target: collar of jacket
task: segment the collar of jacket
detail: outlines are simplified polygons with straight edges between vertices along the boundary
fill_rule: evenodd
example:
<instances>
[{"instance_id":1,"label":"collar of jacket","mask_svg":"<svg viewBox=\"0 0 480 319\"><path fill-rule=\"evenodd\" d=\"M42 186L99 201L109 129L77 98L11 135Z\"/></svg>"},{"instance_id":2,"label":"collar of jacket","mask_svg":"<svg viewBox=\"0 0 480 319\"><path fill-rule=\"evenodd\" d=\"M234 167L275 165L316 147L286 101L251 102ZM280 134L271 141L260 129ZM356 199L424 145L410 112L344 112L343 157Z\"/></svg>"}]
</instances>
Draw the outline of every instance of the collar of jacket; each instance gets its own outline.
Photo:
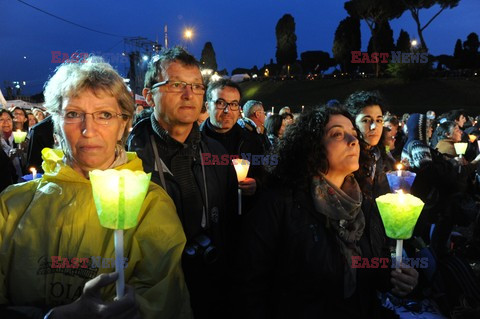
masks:
<instances>
[{"instance_id":1,"label":"collar of jacket","mask_svg":"<svg viewBox=\"0 0 480 319\"><path fill-rule=\"evenodd\" d=\"M43 160L42 167L44 171L43 179L49 181L63 181L85 183L90 183L90 181L76 171L71 167L65 164L64 157L64 151L57 149L44 148L42 151L42 156ZM136 153L132 152L126 152L128 162L112 169L119 170L126 169L134 171L143 171L143 168L141 159L137 157Z\"/></svg>"},{"instance_id":2,"label":"collar of jacket","mask_svg":"<svg viewBox=\"0 0 480 319\"><path fill-rule=\"evenodd\" d=\"M196 120L193 124L192 129L185 142L186 143L181 143L171 137L169 133L159 124L152 112L151 118L150 116L153 131L158 135L163 142L170 146L186 147L186 145L195 146L199 144L201 139L201 134Z\"/></svg>"}]
</instances>

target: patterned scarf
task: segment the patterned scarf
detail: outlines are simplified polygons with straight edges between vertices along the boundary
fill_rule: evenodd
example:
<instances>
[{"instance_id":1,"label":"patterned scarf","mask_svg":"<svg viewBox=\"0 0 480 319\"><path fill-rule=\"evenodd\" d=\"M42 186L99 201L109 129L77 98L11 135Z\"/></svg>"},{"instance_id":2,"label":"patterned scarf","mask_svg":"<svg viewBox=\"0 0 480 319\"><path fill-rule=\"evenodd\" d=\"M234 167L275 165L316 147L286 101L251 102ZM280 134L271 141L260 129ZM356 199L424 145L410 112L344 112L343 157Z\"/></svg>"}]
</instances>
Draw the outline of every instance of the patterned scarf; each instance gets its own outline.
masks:
<instances>
[{"instance_id":1,"label":"patterned scarf","mask_svg":"<svg viewBox=\"0 0 480 319\"><path fill-rule=\"evenodd\" d=\"M344 272L344 297L347 298L353 294L356 288L356 269L352 268L351 257L361 255L361 250L356 244L361 237L365 227L365 220L364 215L361 209L362 198L362 194L359 186L353 175L347 176L341 188L340 189L328 181L323 174L314 177L312 183L312 194L316 211L326 216L327 220L327 227L331 227L337 235L337 240L341 252L346 260Z\"/></svg>"}]
</instances>

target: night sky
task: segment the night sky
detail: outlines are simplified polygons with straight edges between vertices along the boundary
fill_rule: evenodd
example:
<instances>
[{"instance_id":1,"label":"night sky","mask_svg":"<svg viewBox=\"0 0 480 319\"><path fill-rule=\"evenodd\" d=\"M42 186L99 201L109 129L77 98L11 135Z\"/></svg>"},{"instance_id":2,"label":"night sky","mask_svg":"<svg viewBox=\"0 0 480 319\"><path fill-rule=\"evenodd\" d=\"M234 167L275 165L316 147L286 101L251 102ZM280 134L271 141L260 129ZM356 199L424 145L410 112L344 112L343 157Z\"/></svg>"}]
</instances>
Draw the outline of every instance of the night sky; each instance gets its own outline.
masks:
<instances>
[{"instance_id":1,"label":"night sky","mask_svg":"<svg viewBox=\"0 0 480 319\"><path fill-rule=\"evenodd\" d=\"M165 1L141 0L136 1L118 0L88 0L75 2L56 0L24 0L30 4L62 18L92 29L116 35L112 36L94 32L66 23L14 0L0 0L0 87L5 95L5 81L26 81L26 86L22 87L23 94L41 93L44 83L59 64L52 63L52 51L60 51L70 54L76 52L92 52L106 56L122 75L126 75L128 63L122 63L121 53L133 49L124 45L123 36L141 36L164 43L164 24L168 25L169 46L179 44L184 46L199 59L204 44L208 41L213 43L219 69L225 68L230 72L237 67L251 68L255 65L261 67L275 57L276 42L275 35L275 25L284 14L289 13L294 17L296 24L297 46L299 58L301 52L309 50L322 50L331 53L334 35L339 22L347 16L342 0L245 0L239 1L221 0L204 0ZM425 30L424 35L431 54L453 54L454 43L459 37L463 42L471 31L480 33L480 0L461 0L459 6L451 10L446 10ZM405 12L401 18L391 21L395 41L401 28L409 32L411 38L418 38L415 24L409 12ZM366 50L370 34L368 27L362 21L362 49ZM187 42L181 37L184 27L192 27L195 33L192 41ZM424 23L439 10L437 6L420 14Z\"/></svg>"}]
</instances>

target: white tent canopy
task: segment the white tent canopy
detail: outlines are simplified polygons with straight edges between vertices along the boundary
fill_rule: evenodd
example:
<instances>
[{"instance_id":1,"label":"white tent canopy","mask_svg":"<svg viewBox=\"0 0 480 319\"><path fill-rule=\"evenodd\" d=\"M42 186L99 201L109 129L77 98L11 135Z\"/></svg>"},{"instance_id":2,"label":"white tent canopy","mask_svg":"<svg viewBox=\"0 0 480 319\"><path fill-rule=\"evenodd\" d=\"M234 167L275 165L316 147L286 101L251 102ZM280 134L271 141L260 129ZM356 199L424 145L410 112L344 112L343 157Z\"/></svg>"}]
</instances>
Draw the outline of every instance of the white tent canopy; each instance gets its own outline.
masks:
<instances>
[{"instance_id":1,"label":"white tent canopy","mask_svg":"<svg viewBox=\"0 0 480 319\"><path fill-rule=\"evenodd\" d=\"M7 102L4 97L2 92L0 88L0 108L1 106L6 107L7 103Z\"/></svg>"},{"instance_id":2,"label":"white tent canopy","mask_svg":"<svg viewBox=\"0 0 480 319\"><path fill-rule=\"evenodd\" d=\"M6 101L6 106L3 107L6 108L10 109L14 107L20 107L26 109L30 109L37 108L44 109L42 103L34 103L26 102L22 100L10 100Z\"/></svg>"}]
</instances>

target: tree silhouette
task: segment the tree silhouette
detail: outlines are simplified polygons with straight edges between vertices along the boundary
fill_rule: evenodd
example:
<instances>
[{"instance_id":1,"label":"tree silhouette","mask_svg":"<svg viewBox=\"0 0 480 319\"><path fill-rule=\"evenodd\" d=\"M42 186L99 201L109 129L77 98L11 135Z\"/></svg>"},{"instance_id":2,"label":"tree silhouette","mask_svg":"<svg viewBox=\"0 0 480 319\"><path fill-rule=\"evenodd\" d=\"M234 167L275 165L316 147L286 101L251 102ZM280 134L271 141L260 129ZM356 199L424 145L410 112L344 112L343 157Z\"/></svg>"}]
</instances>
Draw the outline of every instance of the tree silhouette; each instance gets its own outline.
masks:
<instances>
[{"instance_id":1,"label":"tree silhouette","mask_svg":"<svg viewBox=\"0 0 480 319\"><path fill-rule=\"evenodd\" d=\"M381 37L373 34L382 30L382 28L376 26L396 18L399 18L405 10L405 6L401 1L395 0L352 0L345 2L344 7L351 17L356 17L365 21L370 30L373 41L371 45L371 51L375 52L379 52L377 46L376 39L381 39ZM380 66L377 62L376 69L376 75L378 78L380 71Z\"/></svg>"},{"instance_id":2,"label":"tree silhouette","mask_svg":"<svg viewBox=\"0 0 480 319\"><path fill-rule=\"evenodd\" d=\"M276 57L277 63L281 66L285 65L290 66L296 61L297 57L297 51L296 42L297 38L295 34L295 22L293 17L289 14L285 14L278 22L275 29L276 33L277 44Z\"/></svg>"},{"instance_id":3,"label":"tree silhouette","mask_svg":"<svg viewBox=\"0 0 480 319\"><path fill-rule=\"evenodd\" d=\"M326 70L335 65L335 60L331 58L328 52L320 51L306 51L301 54L301 59L302 67L305 73L309 72L314 73L321 73Z\"/></svg>"},{"instance_id":4,"label":"tree silhouette","mask_svg":"<svg viewBox=\"0 0 480 319\"><path fill-rule=\"evenodd\" d=\"M460 0L403 0L401 1L406 7L406 9L410 11L412 16L414 20L417 25L417 30L421 43L421 50L427 52L428 50L423 34L423 31L430 25L432 21L436 18L446 9L451 9L457 6ZM440 9L425 25L421 26L420 15L420 10L424 9L428 9L437 4L440 5Z\"/></svg>"},{"instance_id":5,"label":"tree silhouette","mask_svg":"<svg viewBox=\"0 0 480 319\"><path fill-rule=\"evenodd\" d=\"M218 67L217 65L216 56L213 46L211 42L206 42L203 49L202 49L200 62L202 66L202 68L211 69L216 72Z\"/></svg>"},{"instance_id":6,"label":"tree silhouette","mask_svg":"<svg viewBox=\"0 0 480 319\"><path fill-rule=\"evenodd\" d=\"M408 33L402 29L401 30L399 36L396 43L396 50L399 51L406 52L410 52L411 46L411 42L410 37Z\"/></svg>"},{"instance_id":7,"label":"tree silhouette","mask_svg":"<svg viewBox=\"0 0 480 319\"><path fill-rule=\"evenodd\" d=\"M349 16L340 22L335 33L335 36L332 50L334 59L339 63L343 72L353 72L356 66L351 63L352 56L351 53L353 51L361 51L361 42L360 19Z\"/></svg>"},{"instance_id":8,"label":"tree silhouette","mask_svg":"<svg viewBox=\"0 0 480 319\"><path fill-rule=\"evenodd\" d=\"M466 68L470 68L474 69L480 67L480 55L478 51L480 46L479 35L473 32L467 36L467 40L463 42L463 58Z\"/></svg>"}]
</instances>

